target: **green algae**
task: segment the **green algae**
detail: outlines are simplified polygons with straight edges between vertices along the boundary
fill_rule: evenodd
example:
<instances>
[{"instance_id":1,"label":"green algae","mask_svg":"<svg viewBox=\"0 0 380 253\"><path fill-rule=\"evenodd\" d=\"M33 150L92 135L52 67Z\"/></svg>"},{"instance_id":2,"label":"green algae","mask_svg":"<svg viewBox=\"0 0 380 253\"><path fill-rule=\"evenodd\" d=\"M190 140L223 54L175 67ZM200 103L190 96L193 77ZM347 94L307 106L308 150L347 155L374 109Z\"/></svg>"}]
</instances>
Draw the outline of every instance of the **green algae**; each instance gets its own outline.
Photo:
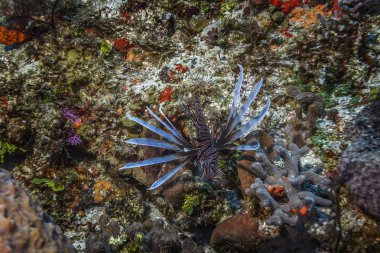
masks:
<instances>
[{"instance_id":1,"label":"green algae","mask_svg":"<svg viewBox=\"0 0 380 253\"><path fill-rule=\"evenodd\" d=\"M352 88L352 84L350 83L342 83L344 84L339 84L339 85L335 87L334 91L334 95L341 97L342 96L347 96L351 95L353 91Z\"/></svg>"},{"instance_id":2,"label":"green algae","mask_svg":"<svg viewBox=\"0 0 380 253\"><path fill-rule=\"evenodd\" d=\"M186 213L187 215L191 216L196 208L200 206L202 202L203 198L203 196L196 193L192 193L192 194L185 195L185 199L183 204L182 207L182 211Z\"/></svg>"},{"instance_id":3,"label":"green algae","mask_svg":"<svg viewBox=\"0 0 380 253\"><path fill-rule=\"evenodd\" d=\"M65 189L64 185L58 182L54 182L53 180L45 178L34 178L32 181L32 183L37 184L39 184L38 185L43 183L49 187L49 188L55 192L57 192L61 191Z\"/></svg>"},{"instance_id":4,"label":"green algae","mask_svg":"<svg viewBox=\"0 0 380 253\"><path fill-rule=\"evenodd\" d=\"M127 118L122 118L121 121L122 125L127 128L130 128L136 126L137 124L136 122L131 120Z\"/></svg>"},{"instance_id":5,"label":"green algae","mask_svg":"<svg viewBox=\"0 0 380 253\"><path fill-rule=\"evenodd\" d=\"M341 150L337 150L329 148L329 144L332 143L340 143L340 146L344 144L343 138L337 135L332 133L328 133L325 129L318 129L315 134L311 137L309 141L313 146L317 147L317 153L322 162L324 162L325 168L328 170L336 168L338 162L337 160L337 156L340 151Z\"/></svg>"},{"instance_id":6,"label":"green algae","mask_svg":"<svg viewBox=\"0 0 380 253\"><path fill-rule=\"evenodd\" d=\"M182 210L188 215L192 215L194 208L200 205L200 200L198 196L199 195L186 195L185 198L184 205L183 203Z\"/></svg>"},{"instance_id":7,"label":"green algae","mask_svg":"<svg viewBox=\"0 0 380 253\"><path fill-rule=\"evenodd\" d=\"M237 6L238 2L237 0L225 0L227 1L223 1L221 5L221 11L223 16L227 14L226 13L231 11Z\"/></svg>"},{"instance_id":8,"label":"green algae","mask_svg":"<svg viewBox=\"0 0 380 253\"><path fill-rule=\"evenodd\" d=\"M284 17L284 16L283 12L277 11L271 16L271 17L274 22L279 23L283 21Z\"/></svg>"},{"instance_id":9,"label":"green algae","mask_svg":"<svg viewBox=\"0 0 380 253\"><path fill-rule=\"evenodd\" d=\"M6 153L8 155L9 155L15 152L17 148L16 146L7 142L0 140L0 163L3 163L5 158Z\"/></svg>"},{"instance_id":10,"label":"green algae","mask_svg":"<svg viewBox=\"0 0 380 253\"><path fill-rule=\"evenodd\" d=\"M66 57L67 62L75 62L80 60L81 56L79 51L75 49L72 49L68 51L67 50Z\"/></svg>"},{"instance_id":11,"label":"green algae","mask_svg":"<svg viewBox=\"0 0 380 253\"><path fill-rule=\"evenodd\" d=\"M143 242L143 234L139 233L132 239L128 238L126 235L120 236L116 238L112 237L109 240L109 244L121 248L120 253L141 253L146 252L142 250ZM124 245L126 241L128 241L126 245L122 246L123 245Z\"/></svg>"},{"instance_id":12,"label":"green algae","mask_svg":"<svg viewBox=\"0 0 380 253\"><path fill-rule=\"evenodd\" d=\"M93 129L91 126L87 125L83 125L79 127L76 132L85 140L88 141L95 139L95 137L91 137L90 134Z\"/></svg>"},{"instance_id":13,"label":"green algae","mask_svg":"<svg viewBox=\"0 0 380 253\"><path fill-rule=\"evenodd\" d=\"M102 40L100 46L100 50L103 55L107 57L109 56L112 50L112 46L108 41L104 40Z\"/></svg>"},{"instance_id":14,"label":"green algae","mask_svg":"<svg viewBox=\"0 0 380 253\"><path fill-rule=\"evenodd\" d=\"M380 97L380 86L376 86L378 87L374 87L370 89L370 98L371 100L375 100L379 95Z\"/></svg>"},{"instance_id":15,"label":"green algae","mask_svg":"<svg viewBox=\"0 0 380 253\"><path fill-rule=\"evenodd\" d=\"M337 100L336 100L334 96L331 96L331 93L327 92L320 92L318 95L323 98L324 106L327 109L332 108L338 105L339 104Z\"/></svg>"}]
</instances>

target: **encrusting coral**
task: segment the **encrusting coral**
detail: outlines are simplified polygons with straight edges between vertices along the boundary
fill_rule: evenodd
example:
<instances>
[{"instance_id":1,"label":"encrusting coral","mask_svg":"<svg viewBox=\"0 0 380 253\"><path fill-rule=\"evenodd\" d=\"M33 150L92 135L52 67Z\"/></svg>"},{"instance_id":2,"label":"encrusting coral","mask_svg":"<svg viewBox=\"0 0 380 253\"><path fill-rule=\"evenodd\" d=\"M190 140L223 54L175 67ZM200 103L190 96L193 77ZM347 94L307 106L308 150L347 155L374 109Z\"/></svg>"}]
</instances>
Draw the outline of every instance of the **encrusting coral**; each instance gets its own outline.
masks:
<instances>
[{"instance_id":1,"label":"encrusting coral","mask_svg":"<svg viewBox=\"0 0 380 253\"><path fill-rule=\"evenodd\" d=\"M322 191L327 191L331 183L329 179L323 177L316 172L322 167L318 165L308 170L303 170L300 165L300 158L310 151L307 147L300 148L294 143L289 144L289 152L284 143L274 145L273 149L274 155L281 158L285 167L283 168L277 165L263 152L256 152L255 156L256 162L252 163L252 168L257 177L255 181L246 192L248 196L257 196L260 200L260 207L270 207L273 211L271 217L267 220L269 224L283 225L282 224L296 225L298 220L299 215L304 216L309 214L315 205L326 206L330 206L332 201L319 195L312 190L305 187L305 183L309 182L314 185L317 185Z\"/></svg>"},{"instance_id":2,"label":"encrusting coral","mask_svg":"<svg viewBox=\"0 0 380 253\"><path fill-rule=\"evenodd\" d=\"M29 194L16 183L8 172L4 170L0 170L0 252L4 253L31 252L48 252L52 253L57 252L67 253L71 252L75 252L73 247L68 239L64 235L59 227L55 224L50 216L43 212L42 208L35 203Z\"/></svg>"},{"instance_id":3,"label":"encrusting coral","mask_svg":"<svg viewBox=\"0 0 380 253\"><path fill-rule=\"evenodd\" d=\"M345 150L340 159L339 172L341 182L349 187L350 192L359 206L365 211L378 219L380 218L380 159L380 95L375 102L363 110L359 115L348 133L353 143Z\"/></svg>"}]
</instances>

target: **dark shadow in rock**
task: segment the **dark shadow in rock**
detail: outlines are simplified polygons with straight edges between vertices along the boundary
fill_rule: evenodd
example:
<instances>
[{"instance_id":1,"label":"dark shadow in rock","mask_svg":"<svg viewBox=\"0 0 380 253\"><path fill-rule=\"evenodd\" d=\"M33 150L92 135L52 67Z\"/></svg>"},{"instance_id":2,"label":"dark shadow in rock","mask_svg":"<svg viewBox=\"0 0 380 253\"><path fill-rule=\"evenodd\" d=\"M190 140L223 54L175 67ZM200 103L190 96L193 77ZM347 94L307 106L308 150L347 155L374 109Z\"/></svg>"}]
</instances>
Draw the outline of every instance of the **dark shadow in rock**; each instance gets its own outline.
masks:
<instances>
[{"instance_id":1,"label":"dark shadow in rock","mask_svg":"<svg viewBox=\"0 0 380 253\"><path fill-rule=\"evenodd\" d=\"M308 235L306 231L290 227L282 230L281 236L275 239L263 242L262 244L257 247L257 252L274 253L312 253L316 251L320 246L318 242L309 235Z\"/></svg>"}]
</instances>

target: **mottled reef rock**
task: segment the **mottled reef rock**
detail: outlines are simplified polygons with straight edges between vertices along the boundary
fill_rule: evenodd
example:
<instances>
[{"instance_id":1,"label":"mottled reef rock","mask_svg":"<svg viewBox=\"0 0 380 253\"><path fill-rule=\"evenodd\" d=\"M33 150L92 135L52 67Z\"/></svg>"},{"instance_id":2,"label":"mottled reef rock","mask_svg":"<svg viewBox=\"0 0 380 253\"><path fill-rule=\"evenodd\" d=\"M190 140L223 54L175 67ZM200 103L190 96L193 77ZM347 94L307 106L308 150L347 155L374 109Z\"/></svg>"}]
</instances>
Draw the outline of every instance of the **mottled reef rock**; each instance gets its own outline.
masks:
<instances>
[{"instance_id":1,"label":"mottled reef rock","mask_svg":"<svg viewBox=\"0 0 380 253\"><path fill-rule=\"evenodd\" d=\"M218 252L251 252L253 248L257 245L259 234L259 222L249 214L245 213L246 214L238 214L231 217L227 219L218 225L214 230L212 234L211 243L214 249Z\"/></svg>"},{"instance_id":2,"label":"mottled reef rock","mask_svg":"<svg viewBox=\"0 0 380 253\"><path fill-rule=\"evenodd\" d=\"M178 235L178 231L177 230L171 227L165 227L163 222L157 221L154 225L150 232L147 235L146 241L147 241L150 246L150 247L154 253L169 253L180 252L181 248L181 244L180 239Z\"/></svg>"},{"instance_id":3,"label":"mottled reef rock","mask_svg":"<svg viewBox=\"0 0 380 253\"><path fill-rule=\"evenodd\" d=\"M109 221L106 216L107 215L102 215L99 219L98 223L99 227L96 232L90 232L85 241L86 245L85 253L96 253L109 252L116 251L114 247L108 243L111 237L116 237L120 235L120 226L117 221Z\"/></svg>"},{"instance_id":4,"label":"mottled reef rock","mask_svg":"<svg viewBox=\"0 0 380 253\"><path fill-rule=\"evenodd\" d=\"M380 2L377 0L339 0L339 4L343 10L347 11L351 13L359 15L360 14L369 14L376 15L380 13Z\"/></svg>"},{"instance_id":5,"label":"mottled reef rock","mask_svg":"<svg viewBox=\"0 0 380 253\"><path fill-rule=\"evenodd\" d=\"M342 155L340 161L339 170L340 178L344 184L348 186L351 194L355 197L357 204L367 212L377 218L380 218L380 95L377 100L372 104L363 110L356 119L353 126L348 133L348 137L352 140L352 144L348 147Z\"/></svg>"},{"instance_id":6,"label":"mottled reef rock","mask_svg":"<svg viewBox=\"0 0 380 253\"><path fill-rule=\"evenodd\" d=\"M0 170L0 253L14 253L37 252L42 253L46 252L53 253L64 253L75 252L73 247L67 238L63 234L59 227L55 225L52 218L44 213L42 209L36 203L27 192L18 185L16 181L12 179L10 174L4 170Z\"/></svg>"}]
</instances>

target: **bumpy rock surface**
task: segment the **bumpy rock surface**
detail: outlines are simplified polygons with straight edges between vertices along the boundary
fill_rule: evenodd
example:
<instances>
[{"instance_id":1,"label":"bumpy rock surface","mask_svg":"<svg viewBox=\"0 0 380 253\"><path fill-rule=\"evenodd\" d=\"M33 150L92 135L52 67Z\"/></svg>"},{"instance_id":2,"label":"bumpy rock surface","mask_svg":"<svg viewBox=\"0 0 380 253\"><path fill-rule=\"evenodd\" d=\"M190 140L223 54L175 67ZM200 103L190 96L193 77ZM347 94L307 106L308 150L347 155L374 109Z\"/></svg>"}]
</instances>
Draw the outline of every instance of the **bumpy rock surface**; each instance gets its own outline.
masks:
<instances>
[{"instance_id":1,"label":"bumpy rock surface","mask_svg":"<svg viewBox=\"0 0 380 253\"><path fill-rule=\"evenodd\" d=\"M164 227L164 226L163 222L157 221L154 225L150 232L148 234L146 239L149 245L150 243L150 247L154 253L171 253L180 252L181 250L181 244L180 239L177 232L174 228L170 227Z\"/></svg>"},{"instance_id":2,"label":"bumpy rock surface","mask_svg":"<svg viewBox=\"0 0 380 253\"><path fill-rule=\"evenodd\" d=\"M362 14L371 14L376 15L380 13L380 5L379 1L375 0L339 0L339 4L343 10L347 11L351 13Z\"/></svg>"},{"instance_id":3,"label":"bumpy rock surface","mask_svg":"<svg viewBox=\"0 0 380 253\"><path fill-rule=\"evenodd\" d=\"M37 252L42 253L46 252L53 253L64 253L75 252L69 241L63 234L59 227L53 223L52 218L45 214L41 208L32 199L25 190L24 190L13 180L8 172L4 170L0 170L0 253L14 253Z\"/></svg>"},{"instance_id":4,"label":"bumpy rock surface","mask_svg":"<svg viewBox=\"0 0 380 253\"><path fill-rule=\"evenodd\" d=\"M355 197L357 204L361 207L368 213L376 218L380 218L380 96L378 99L371 105L365 109L359 115L355 121L354 125L349 131L348 136L352 138L352 143L341 156L339 171L341 180L349 187L351 194Z\"/></svg>"},{"instance_id":5,"label":"bumpy rock surface","mask_svg":"<svg viewBox=\"0 0 380 253\"><path fill-rule=\"evenodd\" d=\"M217 226L214 230L212 234L211 243L212 247L219 252L251 252L257 244L259 240L259 222L255 219L251 217L249 213L243 214L237 214L232 217L227 219Z\"/></svg>"}]
</instances>

